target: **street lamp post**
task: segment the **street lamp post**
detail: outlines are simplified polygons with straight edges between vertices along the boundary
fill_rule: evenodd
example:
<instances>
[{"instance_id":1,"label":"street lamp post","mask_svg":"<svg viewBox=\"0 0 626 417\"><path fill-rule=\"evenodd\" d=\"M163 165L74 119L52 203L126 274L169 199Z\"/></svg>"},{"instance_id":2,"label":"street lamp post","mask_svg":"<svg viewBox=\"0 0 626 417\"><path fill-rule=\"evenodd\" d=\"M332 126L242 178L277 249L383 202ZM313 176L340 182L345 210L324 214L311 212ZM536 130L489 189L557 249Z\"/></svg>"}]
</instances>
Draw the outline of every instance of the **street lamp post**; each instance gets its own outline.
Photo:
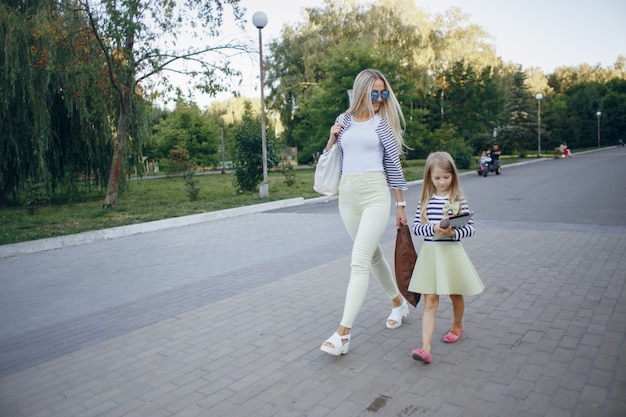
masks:
<instances>
[{"instance_id":1,"label":"street lamp post","mask_svg":"<svg viewBox=\"0 0 626 417\"><path fill-rule=\"evenodd\" d=\"M539 158L541 155L541 104L540 104L543 97L544 96L540 93L539 92L536 96L538 108L538 126L537 130L538 138L538 144L537 157Z\"/></svg>"},{"instance_id":2,"label":"street lamp post","mask_svg":"<svg viewBox=\"0 0 626 417\"><path fill-rule=\"evenodd\" d=\"M599 110L596 114L597 118L597 147L600 148L600 121L601 113Z\"/></svg>"},{"instance_id":3,"label":"street lamp post","mask_svg":"<svg viewBox=\"0 0 626 417\"><path fill-rule=\"evenodd\" d=\"M267 156L266 131L265 112L264 83L263 58L262 51L262 30L267 24L268 20L266 14L261 11L257 11L252 17L252 22L259 31L259 49L260 67L261 113L262 139L263 180L263 182L259 190L260 198L269 198L269 193L268 175Z\"/></svg>"}]
</instances>

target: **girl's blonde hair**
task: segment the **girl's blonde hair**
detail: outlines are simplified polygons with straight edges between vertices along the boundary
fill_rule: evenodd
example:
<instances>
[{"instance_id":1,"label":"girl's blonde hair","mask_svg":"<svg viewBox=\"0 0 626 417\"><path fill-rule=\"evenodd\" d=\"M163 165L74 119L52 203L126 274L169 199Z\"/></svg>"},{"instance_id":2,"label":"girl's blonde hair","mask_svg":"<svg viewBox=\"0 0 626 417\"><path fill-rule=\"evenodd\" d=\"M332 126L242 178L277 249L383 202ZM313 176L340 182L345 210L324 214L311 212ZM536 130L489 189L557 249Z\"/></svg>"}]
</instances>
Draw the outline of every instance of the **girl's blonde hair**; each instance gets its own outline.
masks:
<instances>
[{"instance_id":1,"label":"girl's blonde hair","mask_svg":"<svg viewBox=\"0 0 626 417\"><path fill-rule=\"evenodd\" d=\"M458 173L454 160L450 154L446 152L432 152L427 158L424 169L423 182L420 204L420 221L423 223L428 223L426 209L429 201L436 192L436 189L432 181L432 171L437 167L445 172L452 174L452 181L449 190L449 200L451 203L458 202L462 204L465 201L460 188Z\"/></svg>"},{"instance_id":2,"label":"girl's blonde hair","mask_svg":"<svg viewBox=\"0 0 626 417\"><path fill-rule=\"evenodd\" d=\"M385 77L380 71L373 69L367 69L360 72L355 78L352 91L352 98L348 112L354 116L361 112L361 107L364 103L369 113L369 118L374 117L375 113L372 105L371 98L372 87L375 81L379 79L383 81L385 85L385 89L389 92L389 97L382 101L378 113L388 121L393 131L397 146L400 153L404 152L404 148L408 148L403 138L403 134L406 124L401 107L389 83Z\"/></svg>"}]
</instances>

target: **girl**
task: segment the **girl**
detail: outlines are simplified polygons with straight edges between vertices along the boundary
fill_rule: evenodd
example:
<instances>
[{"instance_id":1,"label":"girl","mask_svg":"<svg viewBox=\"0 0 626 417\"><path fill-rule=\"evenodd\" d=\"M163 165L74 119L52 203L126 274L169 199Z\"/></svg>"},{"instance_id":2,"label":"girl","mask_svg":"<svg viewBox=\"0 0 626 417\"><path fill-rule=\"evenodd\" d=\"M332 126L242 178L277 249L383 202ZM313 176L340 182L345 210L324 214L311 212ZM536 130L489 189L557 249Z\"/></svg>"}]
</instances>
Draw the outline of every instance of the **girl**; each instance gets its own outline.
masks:
<instances>
[{"instance_id":1,"label":"girl","mask_svg":"<svg viewBox=\"0 0 626 417\"><path fill-rule=\"evenodd\" d=\"M338 204L341 218L353 241L350 277L346 294L343 316L337 331L321 345L321 350L332 355L342 355L348 352L353 323L364 302L368 286L370 268L390 299L392 306L392 311L386 322L386 328L395 329L401 326L403 318L409 314L408 304L400 293L388 262L384 257L379 243L388 222L391 188L395 199L396 211L396 227L407 223L404 207L403 190L407 189L399 157L405 145L402 136L404 118L399 104L385 76L377 70L367 69L360 72L354 80L351 104L341 121L337 120L330 130L330 135L326 148L327 152L336 142L339 148L341 160Z\"/></svg>"},{"instance_id":2,"label":"girl","mask_svg":"<svg viewBox=\"0 0 626 417\"><path fill-rule=\"evenodd\" d=\"M422 347L412 351L412 358L428 363L432 361L431 346L440 294L449 294L452 301L454 320L451 330L444 336L443 341L447 343L453 343L459 340L463 333L464 295L474 295L483 292L484 286L460 241L463 238L472 236L475 230L472 219L462 228L442 227L441 221L450 216L469 212L469 207L460 190L457 168L452 157L447 152L436 152L429 155L425 165L423 186L413 225L413 232L419 236L424 236L424 241L413 272L409 287L409 291L423 294L425 300L422 321ZM436 234L444 237L434 240Z\"/></svg>"}]
</instances>

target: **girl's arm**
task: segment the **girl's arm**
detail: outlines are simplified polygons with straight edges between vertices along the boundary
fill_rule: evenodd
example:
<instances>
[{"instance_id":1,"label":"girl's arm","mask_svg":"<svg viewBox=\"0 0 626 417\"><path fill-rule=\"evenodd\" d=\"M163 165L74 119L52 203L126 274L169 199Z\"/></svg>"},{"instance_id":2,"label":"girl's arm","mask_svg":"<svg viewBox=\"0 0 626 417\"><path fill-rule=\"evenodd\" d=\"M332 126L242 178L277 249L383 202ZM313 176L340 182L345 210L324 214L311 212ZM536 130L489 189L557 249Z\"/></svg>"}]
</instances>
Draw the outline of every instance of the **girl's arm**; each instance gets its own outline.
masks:
<instances>
[{"instance_id":1,"label":"girl's arm","mask_svg":"<svg viewBox=\"0 0 626 417\"><path fill-rule=\"evenodd\" d=\"M412 228L415 235L420 236L428 236L432 237L435 233L434 228L434 224L430 223L421 223L421 216L420 209L421 211L420 202L418 204Z\"/></svg>"}]
</instances>

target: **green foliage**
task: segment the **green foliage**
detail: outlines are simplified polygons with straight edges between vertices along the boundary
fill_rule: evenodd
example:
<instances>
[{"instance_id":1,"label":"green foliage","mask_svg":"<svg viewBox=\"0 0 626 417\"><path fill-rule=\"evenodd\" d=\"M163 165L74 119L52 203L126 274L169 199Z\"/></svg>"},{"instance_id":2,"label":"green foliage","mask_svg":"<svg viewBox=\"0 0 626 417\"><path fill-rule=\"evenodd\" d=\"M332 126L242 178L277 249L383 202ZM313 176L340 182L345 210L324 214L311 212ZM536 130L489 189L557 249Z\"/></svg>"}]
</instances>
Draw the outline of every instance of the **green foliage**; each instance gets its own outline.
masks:
<instances>
[{"instance_id":1,"label":"green foliage","mask_svg":"<svg viewBox=\"0 0 626 417\"><path fill-rule=\"evenodd\" d=\"M200 190L198 186L198 181L195 174L192 170L188 170L184 175L185 181L185 187L188 197L190 201L196 201L198 198Z\"/></svg>"},{"instance_id":2,"label":"green foliage","mask_svg":"<svg viewBox=\"0 0 626 417\"><path fill-rule=\"evenodd\" d=\"M498 115L504 104L498 92L491 67L485 67L480 74L476 74L472 66L459 60L444 76L447 87L447 94L441 93L442 99L442 105L445 110L444 121L454 124L468 146L472 147L473 154L477 153L482 147L484 140L498 123Z\"/></svg>"},{"instance_id":3,"label":"green foliage","mask_svg":"<svg viewBox=\"0 0 626 417\"><path fill-rule=\"evenodd\" d=\"M288 162L284 161L279 164L276 171L284 175L284 181L287 186L290 187L294 185L296 180L296 175L295 170L292 164Z\"/></svg>"},{"instance_id":4,"label":"green foliage","mask_svg":"<svg viewBox=\"0 0 626 417\"><path fill-rule=\"evenodd\" d=\"M0 78L0 125L3 131L0 140L0 204L7 204L9 197L17 195L29 180L45 177L49 179L51 187L71 188L79 177L89 177L94 184L103 184L109 168L111 147L111 125L112 113L107 93L101 86L103 61L97 51L95 39L90 36L84 16L65 14L66 9L56 2L37 2L25 7L12 8L5 3L0 4L0 43L3 47L0 63L2 74Z\"/></svg>"},{"instance_id":5,"label":"green foliage","mask_svg":"<svg viewBox=\"0 0 626 417\"><path fill-rule=\"evenodd\" d=\"M247 104L241 125L235 129L235 135L237 150L237 155L234 161L235 173L235 180L234 187L240 191L253 191L263 180L262 132L261 131L261 119L252 117L251 105ZM268 170L273 166L277 164L278 160L275 148L275 139L273 133L270 128L266 133L266 153Z\"/></svg>"},{"instance_id":6,"label":"green foliage","mask_svg":"<svg viewBox=\"0 0 626 417\"><path fill-rule=\"evenodd\" d=\"M41 206L50 202L50 198L48 194L44 182L35 182L31 180L27 180L25 185L23 205L28 215L33 215L37 214L40 210Z\"/></svg>"},{"instance_id":7,"label":"green foliage","mask_svg":"<svg viewBox=\"0 0 626 417\"><path fill-rule=\"evenodd\" d=\"M167 172L168 175L173 175L190 170L191 166L190 162L189 153L183 144L177 144L174 148L169 151L169 158L170 164L168 165Z\"/></svg>"},{"instance_id":8,"label":"green foliage","mask_svg":"<svg viewBox=\"0 0 626 417\"><path fill-rule=\"evenodd\" d=\"M431 134L428 141L431 152L436 151L444 151L449 153L454 159L458 169L466 169L471 168L474 159L473 155L473 151L466 143L455 127L451 124L445 123Z\"/></svg>"},{"instance_id":9,"label":"green foliage","mask_svg":"<svg viewBox=\"0 0 626 417\"><path fill-rule=\"evenodd\" d=\"M217 165L219 158L218 153L220 128L215 119L203 114L197 106L180 101L173 112L165 112L165 117L153 126L153 132L149 142L152 148L151 154L154 159L167 157L170 151L178 146L183 147L188 151L189 159L197 165L208 166Z\"/></svg>"},{"instance_id":10,"label":"green foliage","mask_svg":"<svg viewBox=\"0 0 626 417\"><path fill-rule=\"evenodd\" d=\"M533 102L534 98L530 94L524 82L526 76L521 69L514 74L503 116L507 122L497 132L498 141L504 149L515 149L521 155L523 152L536 146L536 130L537 110L535 109L536 103Z\"/></svg>"}]
</instances>

